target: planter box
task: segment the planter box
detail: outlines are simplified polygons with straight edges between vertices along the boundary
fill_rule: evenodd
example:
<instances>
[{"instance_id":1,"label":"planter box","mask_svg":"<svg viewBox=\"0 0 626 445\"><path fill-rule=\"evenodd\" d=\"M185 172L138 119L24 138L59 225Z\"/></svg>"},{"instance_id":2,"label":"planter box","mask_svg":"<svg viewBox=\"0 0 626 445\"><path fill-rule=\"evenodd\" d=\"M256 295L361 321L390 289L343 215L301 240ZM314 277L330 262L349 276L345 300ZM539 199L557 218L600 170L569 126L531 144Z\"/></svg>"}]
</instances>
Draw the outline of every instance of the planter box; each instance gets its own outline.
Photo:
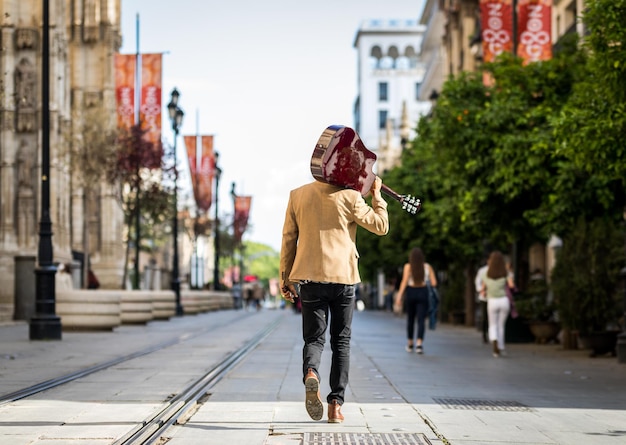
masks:
<instances>
[{"instance_id":1,"label":"planter box","mask_svg":"<svg viewBox=\"0 0 626 445\"><path fill-rule=\"evenodd\" d=\"M561 328L559 323L551 321L533 321L528 323L529 328L532 334L535 338L535 343L541 344L545 344L553 341L558 343L558 335L560 332Z\"/></svg>"},{"instance_id":2,"label":"planter box","mask_svg":"<svg viewBox=\"0 0 626 445\"><path fill-rule=\"evenodd\" d=\"M150 294L152 299L152 315L155 320L167 320L176 315L176 299L174 291L142 291Z\"/></svg>"},{"instance_id":3,"label":"planter box","mask_svg":"<svg viewBox=\"0 0 626 445\"><path fill-rule=\"evenodd\" d=\"M616 355L617 337L620 331L614 330L612 331L593 332L588 334L582 335L579 334L579 340L583 349L591 349L590 357L595 357L601 355L611 354L614 358Z\"/></svg>"},{"instance_id":4,"label":"planter box","mask_svg":"<svg viewBox=\"0 0 626 445\"><path fill-rule=\"evenodd\" d=\"M122 291L110 290L79 290L63 290L56 293L56 313L61 319L62 328L64 331L71 330L94 331L111 330L121 324L121 307Z\"/></svg>"},{"instance_id":5,"label":"planter box","mask_svg":"<svg viewBox=\"0 0 626 445\"><path fill-rule=\"evenodd\" d=\"M197 314L204 311L208 310L208 305L203 303L203 291L181 290L181 304L183 307L183 311L185 315L193 314Z\"/></svg>"},{"instance_id":6,"label":"planter box","mask_svg":"<svg viewBox=\"0 0 626 445\"><path fill-rule=\"evenodd\" d=\"M153 311L152 292L140 291L136 291L126 291L122 293L121 304L121 318L122 324L145 324L153 319Z\"/></svg>"}]
</instances>

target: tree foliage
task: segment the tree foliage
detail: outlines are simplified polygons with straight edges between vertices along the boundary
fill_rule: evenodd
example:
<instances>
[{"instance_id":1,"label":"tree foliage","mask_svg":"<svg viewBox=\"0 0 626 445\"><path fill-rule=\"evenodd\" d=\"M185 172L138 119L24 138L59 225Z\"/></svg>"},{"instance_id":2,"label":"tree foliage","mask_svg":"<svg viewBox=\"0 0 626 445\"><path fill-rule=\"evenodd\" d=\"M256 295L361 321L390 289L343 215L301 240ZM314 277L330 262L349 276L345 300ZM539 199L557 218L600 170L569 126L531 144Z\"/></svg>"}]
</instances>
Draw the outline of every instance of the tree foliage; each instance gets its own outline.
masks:
<instances>
[{"instance_id":1,"label":"tree foliage","mask_svg":"<svg viewBox=\"0 0 626 445\"><path fill-rule=\"evenodd\" d=\"M130 241L134 236L136 253L135 264L135 279L138 280L138 258L139 252L142 247L140 232L161 227L163 223L173 219L173 190L171 186L171 176L177 174L175 167L167 164L162 144L155 144L144 138L146 130L139 123L126 130L121 130L118 135L116 161L108 172L108 177L111 182L119 186L120 198L125 215L128 232L126 263L129 255ZM149 245L145 246L145 250L152 250L157 235L167 233L162 230L152 231ZM126 281L126 268L122 283ZM135 288L139 284L135 281Z\"/></svg>"},{"instance_id":2,"label":"tree foliage","mask_svg":"<svg viewBox=\"0 0 626 445\"><path fill-rule=\"evenodd\" d=\"M452 289L465 279L465 299L472 298L470 274L486 248L497 248L511 253L522 252L533 242L545 242L551 233L570 241L581 227L595 227L601 220L608 230L621 220L626 203L626 112L626 0L594 0L588 2L583 17L586 30L582 46L574 36L563 37L552 60L525 65L518 59L508 54L483 67L484 72L466 73L445 82L434 111L417 123L417 137L403 154L401 165L384 176L384 183L402 193L413 193L423 199L423 210L416 217L405 214L390 202L391 233L385 238L374 237L365 231L359 231L362 273L366 279L373 280L378 270L394 275L412 246L420 246L437 270L446 270ZM571 246L596 259L606 254L599 246L611 242L607 240L590 245ZM616 266L610 280L614 284ZM484 73L492 82L486 85ZM563 272L566 278L574 269Z\"/></svg>"},{"instance_id":3,"label":"tree foliage","mask_svg":"<svg viewBox=\"0 0 626 445\"><path fill-rule=\"evenodd\" d=\"M564 158L563 173L552 197L557 210L553 215L561 222L560 231L567 232L574 224L581 211L589 220L604 214L611 214L613 219L618 219L625 203L624 191L626 187L626 146L623 141L626 134L626 27L626 0L595 0L589 2L583 16L585 26L588 31L583 48L588 57L584 70L584 75L576 85L566 105L554 120L555 155Z\"/></svg>"},{"instance_id":4,"label":"tree foliage","mask_svg":"<svg viewBox=\"0 0 626 445\"><path fill-rule=\"evenodd\" d=\"M90 264L90 256L95 246L90 246L89 240L96 237L91 237L89 220L91 215L96 214L100 189L104 186L108 171L114 167L117 151L116 139L117 135L110 114L104 107L88 107L74 114L72 122L73 126L69 143L69 152L70 168L72 172L72 189L76 192L82 188L82 247L85 263ZM87 286L88 267L83 267L82 285Z\"/></svg>"},{"instance_id":5,"label":"tree foliage","mask_svg":"<svg viewBox=\"0 0 626 445\"><path fill-rule=\"evenodd\" d=\"M397 191L417 194L423 201L422 210L415 218L390 205L391 232L389 237L377 240L364 233L368 248L381 250L382 254L375 258L366 258L364 268L370 278L376 269L392 270L405 261L409 249L414 246L422 247L428 259L440 269L449 269L454 262L457 270L465 270L460 265L478 262L487 245L506 250L512 242L527 243L547 237L552 231L545 213L550 210L545 201L554 186L561 159L553 155L551 116L559 111L571 93L576 80L581 56L573 44L550 61L523 66L519 59L507 55L484 67L494 82L490 87L483 82L483 73L465 73L446 82L432 114L421 119L417 128L418 137L403 154L401 165L384 177L384 182Z\"/></svg>"}]
</instances>

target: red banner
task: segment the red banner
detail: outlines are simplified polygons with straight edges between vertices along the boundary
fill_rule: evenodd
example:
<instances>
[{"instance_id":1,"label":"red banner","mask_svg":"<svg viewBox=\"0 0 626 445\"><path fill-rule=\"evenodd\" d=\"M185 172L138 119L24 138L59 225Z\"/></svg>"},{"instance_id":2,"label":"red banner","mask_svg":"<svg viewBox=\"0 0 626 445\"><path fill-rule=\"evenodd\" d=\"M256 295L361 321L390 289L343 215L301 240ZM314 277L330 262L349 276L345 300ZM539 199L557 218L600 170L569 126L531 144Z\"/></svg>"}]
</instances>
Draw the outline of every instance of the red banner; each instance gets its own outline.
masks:
<instances>
[{"instance_id":1,"label":"red banner","mask_svg":"<svg viewBox=\"0 0 626 445\"><path fill-rule=\"evenodd\" d=\"M116 53L114 58L115 68L115 81L116 95L117 117L118 127L124 129L128 129L135 124L135 97L136 55L125 55Z\"/></svg>"},{"instance_id":2,"label":"red banner","mask_svg":"<svg viewBox=\"0 0 626 445\"><path fill-rule=\"evenodd\" d=\"M161 140L161 119L162 97L162 88L161 84L162 76L162 54L158 53L154 54L141 54L141 76L142 80L141 85L140 118L143 128L148 130L144 138L159 147Z\"/></svg>"},{"instance_id":3,"label":"red banner","mask_svg":"<svg viewBox=\"0 0 626 445\"><path fill-rule=\"evenodd\" d=\"M241 242L242 236L245 231L247 227L248 220L251 203L251 196L236 196L234 206L235 206L234 221L234 235L235 243L238 244Z\"/></svg>"},{"instance_id":4,"label":"red banner","mask_svg":"<svg viewBox=\"0 0 626 445\"><path fill-rule=\"evenodd\" d=\"M213 135L201 136L201 144L202 152L200 160L200 165L198 166L197 183L198 192L196 198L196 202L198 206L202 211L207 212L210 208L212 204L212 182L214 177L215 161L213 150Z\"/></svg>"},{"instance_id":5,"label":"red banner","mask_svg":"<svg viewBox=\"0 0 626 445\"><path fill-rule=\"evenodd\" d=\"M484 62L492 62L499 55L506 51L512 52L513 48L513 17L512 0L480 0L481 22L481 34L483 49L483 58Z\"/></svg>"},{"instance_id":6,"label":"red banner","mask_svg":"<svg viewBox=\"0 0 626 445\"><path fill-rule=\"evenodd\" d=\"M523 59L525 64L545 60L549 60L552 56L551 21L551 16L552 0L518 0L518 16L517 55Z\"/></svg>"},{"instance_id":7,"label":"red banner","mask_svg":"<svg viewBox=\"0 0 626 445\"><path fill-rule=\"evenodd\" d=\"M197 186L197 136L185 136L183 137L187 152L189 165L190 169L190 176L192 184L192 188L194 197L197 200L198 191Z\"/></svg>"}]
</instances>

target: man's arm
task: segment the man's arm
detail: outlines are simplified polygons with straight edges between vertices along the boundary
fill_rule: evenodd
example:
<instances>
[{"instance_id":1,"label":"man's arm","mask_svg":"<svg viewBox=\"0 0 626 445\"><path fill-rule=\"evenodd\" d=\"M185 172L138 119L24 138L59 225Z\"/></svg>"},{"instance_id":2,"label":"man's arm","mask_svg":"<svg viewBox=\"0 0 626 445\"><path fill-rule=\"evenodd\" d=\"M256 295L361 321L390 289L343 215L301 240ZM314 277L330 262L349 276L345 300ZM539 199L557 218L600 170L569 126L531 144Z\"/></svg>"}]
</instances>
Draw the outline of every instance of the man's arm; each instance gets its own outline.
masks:
<instances>
[{"instance_id":1,"label":"man's arm","mask_svg":"<svg viewBox=\"0 0 626 445\"><path fill-rule=\"evenodd\" d=\"M355 209L354 216L357 223L371 232L380 235L384 235L388 233L389 229L389 224L387 208L387 203L382 197L381 192L382 180L377 176L370 191L372 198L371 208L360 195L355 204Z\"/></svg>"},{"instance_id":2,"label":"man's arm","mask_svg":"<svg viewBox=\"0 0 626 445\"><path fill-rule=\"evenodd\" d=\"M283 227L282 236L281 254L280 255L281 291L283 298L293 303L296 296L297 296L294 284L289 281L289 276L291 272L295 258L297 245L298 233L298 228L292 206L291 195L288 203Z\"/></svg>"}]
</instances>

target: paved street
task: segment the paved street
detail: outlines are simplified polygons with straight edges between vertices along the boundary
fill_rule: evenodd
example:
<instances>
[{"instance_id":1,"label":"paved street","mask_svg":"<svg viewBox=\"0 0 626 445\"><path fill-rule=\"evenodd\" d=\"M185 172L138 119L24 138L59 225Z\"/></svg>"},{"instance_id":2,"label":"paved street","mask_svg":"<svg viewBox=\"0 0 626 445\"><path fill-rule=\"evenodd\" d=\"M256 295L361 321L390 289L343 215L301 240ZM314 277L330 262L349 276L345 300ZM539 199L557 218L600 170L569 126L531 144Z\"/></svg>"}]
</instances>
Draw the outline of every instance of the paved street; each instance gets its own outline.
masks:
<instances>
[{"instance_id":1,"label":"paved street","mask_svg":"<svg viewBox=\"0 0 626 445\"><path fill-rule=\"evenodd\" d=\"M436 331L427 331L424 356L404 351L404 319L385 312L368 311L355 313L352 349L351 382L343 410L347 421L340 425L311 421L303 407L304 391L301 381L301 343L299 316L290 311L264 309L260 311L222 311L182 317L141 326L123 326L110 333L65 333L61 342L29 342L27 324L0 325L0 395L174 339L172 346L26 399L0 405L0 444L111 444L162 402L226 353L238 348L268 323L279 323L269 336L212 388L211 392L186 423L168 429L169 444L271 445L322 444L518 444L609 445L626 443L626 365L619 365L615 357L588 358L588 351L565 351L558 345L509 344L507 356L495 359L475 329L440 324ZM327 379L331 356L328 350L323 357L322 394L328 392Z\"/></svg>"}]
</instances>

